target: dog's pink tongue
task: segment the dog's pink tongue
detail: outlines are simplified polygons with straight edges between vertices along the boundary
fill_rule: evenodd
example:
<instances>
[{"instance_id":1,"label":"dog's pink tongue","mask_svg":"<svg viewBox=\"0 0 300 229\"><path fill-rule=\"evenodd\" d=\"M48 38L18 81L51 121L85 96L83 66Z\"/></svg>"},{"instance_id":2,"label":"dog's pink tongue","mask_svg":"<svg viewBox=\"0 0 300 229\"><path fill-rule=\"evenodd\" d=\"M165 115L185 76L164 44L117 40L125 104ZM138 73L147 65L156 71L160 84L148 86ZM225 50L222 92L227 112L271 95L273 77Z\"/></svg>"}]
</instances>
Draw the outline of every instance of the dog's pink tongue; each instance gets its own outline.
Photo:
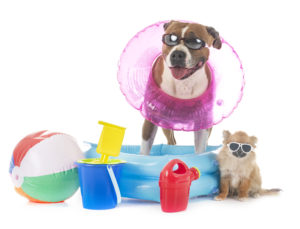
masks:
<instances>
[{"instance_id":1,"label":"dog's pink tongue","mask_svg":"<svg viewBox=\"0 0 300 229\"><path fill-rule=\"evenodd\" d=\"M187 68L183 68L173 67L174 68L170 68L173 76L174 78L179 79L183 78L184 76L188 74L188 72L189 72Z\"/></svg>"}]
</instances>

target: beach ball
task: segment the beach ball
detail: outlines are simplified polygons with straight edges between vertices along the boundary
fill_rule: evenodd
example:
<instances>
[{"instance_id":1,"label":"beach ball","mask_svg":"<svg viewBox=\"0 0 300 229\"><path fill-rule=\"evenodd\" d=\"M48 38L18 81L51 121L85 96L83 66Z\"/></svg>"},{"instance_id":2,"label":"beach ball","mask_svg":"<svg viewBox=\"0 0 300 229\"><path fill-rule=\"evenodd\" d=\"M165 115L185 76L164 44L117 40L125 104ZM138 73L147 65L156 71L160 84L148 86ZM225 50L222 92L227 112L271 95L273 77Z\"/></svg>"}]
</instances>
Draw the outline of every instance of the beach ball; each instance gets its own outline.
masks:
<instances>
[{"instance_id":1,"label":"beach ball","mask_svg":"<svg viewBox=\"0 0 300 229\"><path fill-rule=\"evenodd\" d=\"M34 202L44 203L61 202L72 196L77 190L79 186L78 172L74 162L80 159L85 158L75 139L67 134L44 131L40 131L29 135L24 138L18 143L13 152L9 171L16 191L23 196Z\"/></svg>"}]
</instances>

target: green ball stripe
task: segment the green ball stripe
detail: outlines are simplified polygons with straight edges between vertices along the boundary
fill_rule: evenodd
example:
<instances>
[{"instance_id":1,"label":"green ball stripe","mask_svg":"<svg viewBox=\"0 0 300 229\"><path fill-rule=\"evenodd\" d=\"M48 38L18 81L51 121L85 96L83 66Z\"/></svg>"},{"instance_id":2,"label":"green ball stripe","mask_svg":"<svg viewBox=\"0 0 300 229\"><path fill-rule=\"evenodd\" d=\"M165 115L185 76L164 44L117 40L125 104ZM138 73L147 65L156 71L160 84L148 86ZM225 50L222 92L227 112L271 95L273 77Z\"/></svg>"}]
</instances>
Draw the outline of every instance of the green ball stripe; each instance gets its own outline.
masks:
<instances>
[{"instance_id":1,"label":"green ball stripe","mask_svg":"<svg viewBox=\"0 0 300 229\"><path fill-rule=\"evenodd\" d=\"M69 170L53 174L35 177L24 177L24 181L22 185L23 191L28 195L38 200L49 202L57 202L62 201L72 196L77 190L79 186L78 173L77 167Z\"/></svg>"}]
</instances>

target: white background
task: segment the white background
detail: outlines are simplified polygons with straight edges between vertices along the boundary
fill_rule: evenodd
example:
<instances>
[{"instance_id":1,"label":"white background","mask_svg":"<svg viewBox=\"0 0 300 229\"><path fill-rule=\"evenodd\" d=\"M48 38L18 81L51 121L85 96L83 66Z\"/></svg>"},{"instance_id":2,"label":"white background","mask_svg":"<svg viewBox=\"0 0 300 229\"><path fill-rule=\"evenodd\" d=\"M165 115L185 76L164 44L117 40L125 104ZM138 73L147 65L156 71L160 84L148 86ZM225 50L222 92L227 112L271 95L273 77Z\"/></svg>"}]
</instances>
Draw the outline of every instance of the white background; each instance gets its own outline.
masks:
<instances>
[{"instance_id":1,"label":"white background","mask_svg":"<svg viewBox=\"0 0 300 229\"><path fill-rule=\"evenodd\" d=\"M299 126L299 46L299 6L296 1L229 1L175 0L117 1L113 0L101 1L42 1L0 1L0 99L1 187L0 192L1 228L73 228L77 227L92 228L178 228L263 228L299 228ZM126 200L117 208L109 211L90 211L82 209L80 192L63 204L41 205L31 203L15 193L8 172L8 167L13 149L20 139L31 132L46 129L68 133L80 140L98 141L99 133L98 119L127 127L124 144L139 144L141 137L141 127L143 120L140 114L129 105L120 91L116 77L118 59L127 42L136 32L155 22L169 19L182 19L194 21L215 27L225 39L235 47L244 64L246 81L245 93L241 103L231 117L214 127L209 144L221 144L223 128L233 131L242 130L258 137L257 160L260 167L265 188L281 188L285 190L278 196L270 196L244 202L229 200L218 202L208 199L198 199L190 201L188 208L185 212L170 214L161 213L159 204L149 202ZM191 133L176 133L178 144L193 144L193 139ZM156 143L166 143L161 131L156 138Z\"/></svg>"}]
</instances>

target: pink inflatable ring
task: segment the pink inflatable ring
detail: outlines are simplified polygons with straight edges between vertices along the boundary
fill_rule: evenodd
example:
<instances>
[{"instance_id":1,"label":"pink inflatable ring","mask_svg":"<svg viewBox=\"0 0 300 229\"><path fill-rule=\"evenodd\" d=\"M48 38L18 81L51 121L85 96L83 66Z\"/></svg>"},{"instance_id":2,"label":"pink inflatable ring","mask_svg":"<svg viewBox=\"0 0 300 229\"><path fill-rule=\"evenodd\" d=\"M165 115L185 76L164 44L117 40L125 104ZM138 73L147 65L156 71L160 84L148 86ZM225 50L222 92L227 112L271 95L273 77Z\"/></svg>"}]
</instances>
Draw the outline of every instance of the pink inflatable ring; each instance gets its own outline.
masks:
<instances>
[{"instance_id":1,"label":"pink inflatable ring","mask_svg":"<svg viewBox=\"0 0 300 229\"><path fill-rule=\"evenodd\" d=\"M136 34L128 43L120 57L118 75L118 79L122 93L124 94L127 100L134 108L138 109L145 118L157 125L168 129L190 131L196 131L202 129L207 129L220 122L234 111L241 99L243 94L244 82L244 74L242 65L238 55L230 44L222 38L222 48L218 50L211 47L208 65L211 71L212 79L208 88L201 96L193 99L179 99L171 96L162 91L156 84L152 76L152 66L157 57L161 55L162 43L162 36L164 33L163 25L168 21L162 21L149 26Z\"/></svg>"}]
</instances>

